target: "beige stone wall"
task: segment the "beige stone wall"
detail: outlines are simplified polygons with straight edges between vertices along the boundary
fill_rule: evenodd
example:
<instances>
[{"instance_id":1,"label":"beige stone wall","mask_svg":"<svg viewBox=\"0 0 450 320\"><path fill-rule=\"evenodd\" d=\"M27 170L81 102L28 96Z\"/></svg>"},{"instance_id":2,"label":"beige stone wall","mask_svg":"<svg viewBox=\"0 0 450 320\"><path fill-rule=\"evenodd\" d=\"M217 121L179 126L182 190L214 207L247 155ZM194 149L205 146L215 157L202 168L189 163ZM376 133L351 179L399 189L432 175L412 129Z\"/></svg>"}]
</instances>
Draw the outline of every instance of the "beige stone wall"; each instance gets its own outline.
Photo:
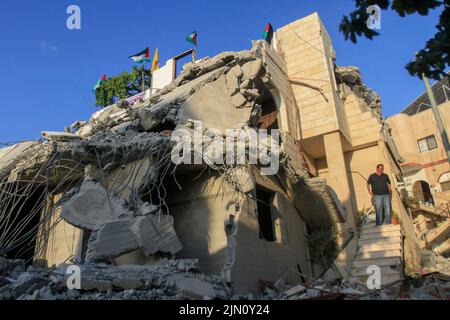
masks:
<instances>
[{"instance_id":1,"label":"beige stone wall","mask_svg":"<svg viewBox=\"0 0 450 320\"><path fill-rule=\"evenodd\" d=\"M382 162L379 151L378 144L376 144L371 146L345 153L345 158L351 171L350 173L351 179L355 194L356 205L359 212L372 208L371 197L367 190L367 180L370 174L374 173L377 164ZM392 179L391 172L387 171L385 172Z\"/></svg>"},{"instance_id":2,"label":"beige stone wall","mask_svg":"<svg viewBox=\"0 0 450 320\"><path fill-rule=\"evenodd\" d=\"M392 129L392 134L401 155L407 162L416 162L422 164L424 164L439 160L446 159L446 156L441 137L436 125L436 122L432 110L428 109L411 116L401 113L388 118L387 121ZM431 135L435 135L438 148L427 152L419 153L417 140ZM443 118L446 125L447 133L450 131L450 102L448 102L439 106Z\"/></svg>"},{"instance_id":3,"label":"beige stone wall","mask_svg":"<svg viewBox=\"0 0 450 320\"><path fill-rule=\"evenodd\" d=\"M299 110L301 131L303 139L339 129L337 117L334 86L332 73L334 73L331 65L333 56L331 43L317 13L315 13L304 18L287 25L277 30L278 50L284 57L295 97Z\"/></svg>"},{"instance_id":4,"label":"beige stone wall","mask_svg":"<svg viewBox=\"0 0 450 320\"><path fill-rule=\"evenodd\" d=\"M36 252L35 259L46 259L48 266L57 265L67 262L72 258L80 255L81 251L83 231L69 224L60 218L61 207L54 207L52 206L61 199L62 194L57 194L50 197L46 210L53 210L53 215L45 225L41 225L37 243L37 248L41 248L40 252ZM48 233L48 239L43 235Z\"/></svg>"},{"instance_id":5,"label":"beige stone wall","mask_svg":"<svg viewBox=\"0 0 450 320\"><path fill-rule=\"evenodd\" d=\"M356 148L363 145L377 141L380 137L380 133L382 126L380 120L369 110L365 110L355 94L351 94L345 97L345 115L346 115L350 133L352 146Z\"/></svg>"},{"instance_id":6,"label":"beige stone wall","mask_svg":"<svg viewBox=\"0 0 450 320\"><path fill-rule=\"evenodd\" d=\"M300 124L299 111L297 107L294 95L288 79L287 69L283 59L276 51L269 47L266 47L264 51L263 62L266 66L266 70L271 76L270 84L272 97L273 96L279 112L278 118L280 126L280 131L283 132L289 133L293 138L298 139L300 138Z\"/></svg>"},{"instance_id":7,"label":"beige stone wall","mask_svg":"<svg viewBox=\"0 0 450 320\"><path fill-rule=\"evenodd\" d=\"M450 194L450 191L443 192L439 183L439 178L442 174L450 171L450 164L447 160L447 158L440 134L437 127L432 109L428 109L411 116L401 113L388 118L387 120L392 130L392 135L400 154L405 161L403 165L405 176L406 189L412 193L414 183L420 180L426 181L429 184L436 203L445 203L447 198ZM436 149L420 153L417 141L430 135L434 135L438 146ZM439 106L440 111L448 134L450 131L450 101Z\"/></svg>"}]
</instances>

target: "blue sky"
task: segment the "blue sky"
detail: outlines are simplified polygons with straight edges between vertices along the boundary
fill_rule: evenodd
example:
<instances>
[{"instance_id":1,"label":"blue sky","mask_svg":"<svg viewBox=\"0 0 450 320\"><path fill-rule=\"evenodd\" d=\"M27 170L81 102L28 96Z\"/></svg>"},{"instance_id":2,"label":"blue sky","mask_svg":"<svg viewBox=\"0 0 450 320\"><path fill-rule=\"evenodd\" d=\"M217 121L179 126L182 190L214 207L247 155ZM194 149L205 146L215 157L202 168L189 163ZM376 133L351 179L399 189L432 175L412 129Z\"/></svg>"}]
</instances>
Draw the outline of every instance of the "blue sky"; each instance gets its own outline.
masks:
<instances>
[{"instance_id":1,"label":"blue sky","mask_svg":"<svg viewBox=\"0 0 450 320\"><path fill-rule=\"evenodd\" d=\"M250 40L260 38L266 24L269 20L275 29L311 13L318 11L333 41L339 65L355 65L361 69L365 82L382 96L383 115L388 116L399 112L424 91L421 80L411 77L403 67L434 33L440 11L434 11L427 17L415 15L404 18L390 12L383 12L381 35L374 40L361 39L356 45L344 39L338 28L342 16L354 9L354 2L350 0L329 1L265 0L230 0L226 1L206 0L177 1L173 0L160 1L144 0L111 1L105 0L38 1L2 0L0 6L0 40L2 44L0 52L0 142L10 142L39 138L41 130L61 131L76 120L87 120L95 109L92 88L102 73L113 75L132 68L132 62L128 56L149 46L152 51L159 46L161 64L171 57L191 47L183 38L196 29L199 35L199 57L212 56L224 50L241 50L251 48ZM82 30L67 30L66 25L66 7L76 3L81 9Z\"/></svg>"}]
</instances>

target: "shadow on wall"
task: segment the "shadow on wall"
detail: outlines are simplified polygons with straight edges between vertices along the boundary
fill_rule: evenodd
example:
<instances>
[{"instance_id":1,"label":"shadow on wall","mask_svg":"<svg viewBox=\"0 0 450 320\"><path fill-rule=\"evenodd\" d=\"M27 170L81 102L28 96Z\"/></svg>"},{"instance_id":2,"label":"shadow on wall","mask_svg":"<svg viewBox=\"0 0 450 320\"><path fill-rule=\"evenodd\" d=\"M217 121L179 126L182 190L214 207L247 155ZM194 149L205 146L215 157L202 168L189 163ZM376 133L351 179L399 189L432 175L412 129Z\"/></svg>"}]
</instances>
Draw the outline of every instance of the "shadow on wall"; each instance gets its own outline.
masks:
<instances>
[{"instance_id":1,"label":"shadow on wall","mask_svg":"<svg viewBox=\"0 0 450 320\"><path fill-rule=\"evenodd\" d=\"M327 269L336 257L339 248L338 241L338 233L337 224L341 222L335 209L332 209L333 203L327 203L325 199L325 195L328 191L328 187L326 183L322 183L320 188L313 188L304 181L300 181L294 185L294 202L308 228L308 238L311 261L314 265L319 265L321 269ZM327 200L328 202L331 198L330 196Z\"/></svg>"},{"instance_id":2,"label":"shadow on wall","mask_svg":"<svg viewBox=\"0 0 450 320\"><path fill-rule=\"evenodd\" d=\"M166 189L167 195L166 201L170 212L174 219L174 226L180 241L183 245L183 250L176 254L177 258L199 258L201 272L219 274L220 273L227 259L227 237L225 231L225 222L228 217L228 212L222 205L230 199L229 195L223 194L216 192L221 188L217 174L210 174L206 172L201 175L199 171L195 171L177 175L177 183L172 177L167 178L163 183ZM217 198L221 196L222 202ZM177 185L178 182L182 190Z\"/></svg>"}]
</instances>

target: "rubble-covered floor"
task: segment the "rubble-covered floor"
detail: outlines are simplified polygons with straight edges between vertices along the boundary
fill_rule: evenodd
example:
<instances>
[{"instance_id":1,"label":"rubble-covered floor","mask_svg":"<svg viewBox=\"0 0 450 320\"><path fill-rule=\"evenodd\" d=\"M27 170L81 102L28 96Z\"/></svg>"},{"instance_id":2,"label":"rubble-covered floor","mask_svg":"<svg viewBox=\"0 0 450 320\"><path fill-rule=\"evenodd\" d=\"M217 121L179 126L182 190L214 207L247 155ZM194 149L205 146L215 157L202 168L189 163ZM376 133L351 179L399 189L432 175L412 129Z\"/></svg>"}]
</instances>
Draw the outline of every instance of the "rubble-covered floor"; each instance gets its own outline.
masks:
<instances>
[{"instance_id":1,"label":"rubble-covered floor","mask_svg":"<svg viewBox=\"0 0 450 320\"><path fill-rule=\"evenodd\" d=\"M437 261L437 268L448 274L430 271L415 279L409 278L379 290L370 290L361 285L352 285L342 281L330 282L320 279L305 278L305 282L297 285L286 285L282 278L274 283L260 283L264 289L261 294L233 295L232 290L218 275L207 276L199 272L197 259L169 260L163 259L158 265L148 266L128 265L118 266L102 264L81 265L81 289L68 289L67 284L70 273L66 273L69 265L64 264L57 267L40 269L32 266L25 268L23 260L7 260L0 257L0 300L179 300L183 299L204 300L359 300L450 300L450 260L439 257Z\"/></svg>"}]
</instances>

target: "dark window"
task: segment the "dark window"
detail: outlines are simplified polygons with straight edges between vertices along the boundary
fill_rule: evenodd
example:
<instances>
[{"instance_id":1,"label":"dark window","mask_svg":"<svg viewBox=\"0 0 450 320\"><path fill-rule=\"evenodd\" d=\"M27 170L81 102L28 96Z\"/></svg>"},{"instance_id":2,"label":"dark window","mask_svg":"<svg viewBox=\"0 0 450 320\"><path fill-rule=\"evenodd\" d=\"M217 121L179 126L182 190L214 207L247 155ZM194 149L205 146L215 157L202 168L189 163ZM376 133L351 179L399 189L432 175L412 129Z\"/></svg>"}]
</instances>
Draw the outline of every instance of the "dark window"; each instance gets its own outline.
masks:
<instances>
[{"instance_id":1,"label":"dark window","mask_svg":"<svg viewBox=\"0 0 450 320\"><path fill-rule=\"evenodd\" d=\"M273 220L272 215L272 202L275 196L275 192L268 191L268 190L261 187L257 186L256 190L257 204L258 220L260 231L259 230L260 238L264 239L268 241L275 241Z\"/></svg>"},{"instance_id":2,"label":"dark window","mask_svg":"<svg viewBox=\"0 0 450 320\"><path fill-rule=\"evenodd\" d=\"M437 143L434 135L432 135L421 139L417 141L420 153L421 153L435 149L437 149Z\"/></svg>"}]
</instances>

